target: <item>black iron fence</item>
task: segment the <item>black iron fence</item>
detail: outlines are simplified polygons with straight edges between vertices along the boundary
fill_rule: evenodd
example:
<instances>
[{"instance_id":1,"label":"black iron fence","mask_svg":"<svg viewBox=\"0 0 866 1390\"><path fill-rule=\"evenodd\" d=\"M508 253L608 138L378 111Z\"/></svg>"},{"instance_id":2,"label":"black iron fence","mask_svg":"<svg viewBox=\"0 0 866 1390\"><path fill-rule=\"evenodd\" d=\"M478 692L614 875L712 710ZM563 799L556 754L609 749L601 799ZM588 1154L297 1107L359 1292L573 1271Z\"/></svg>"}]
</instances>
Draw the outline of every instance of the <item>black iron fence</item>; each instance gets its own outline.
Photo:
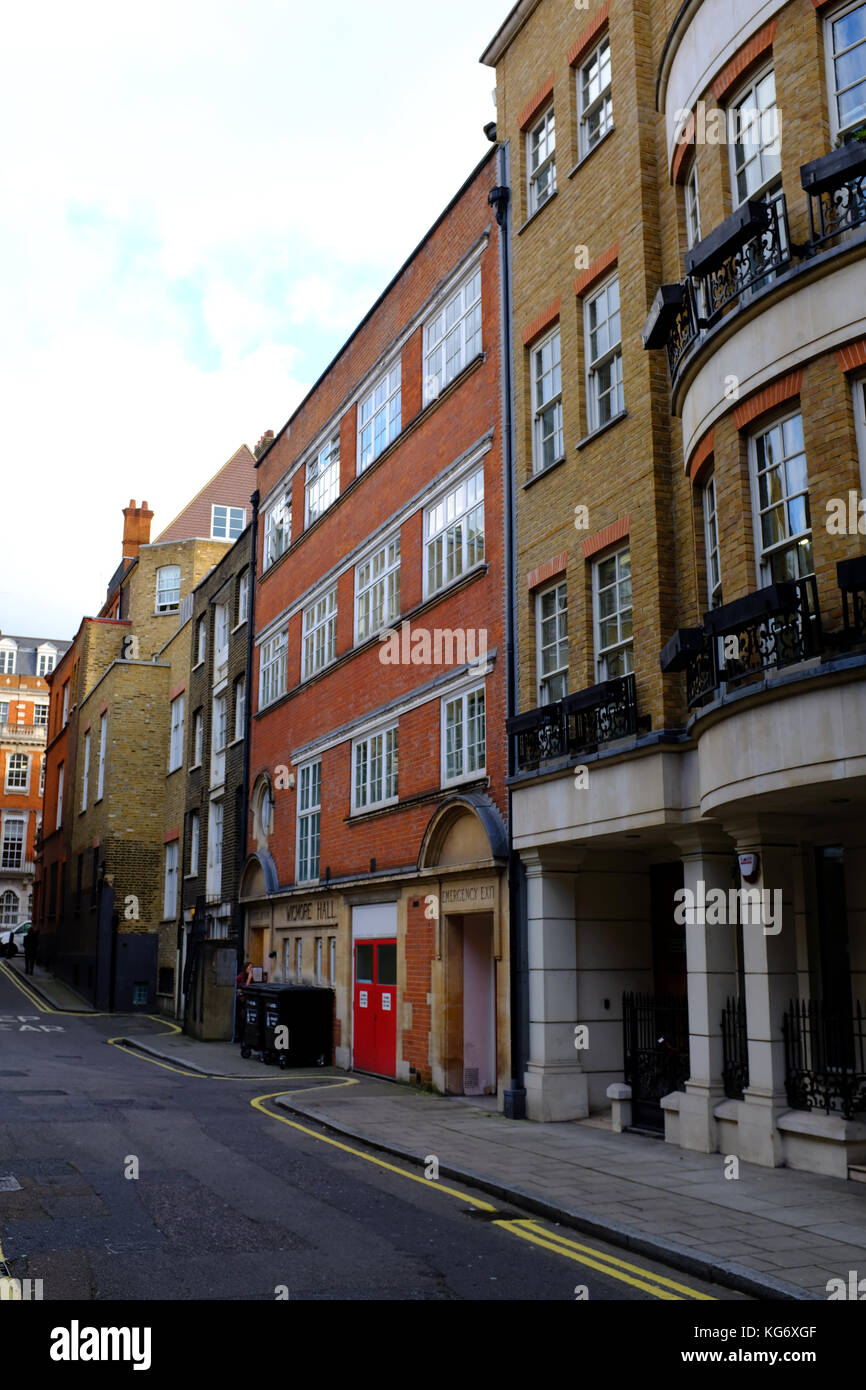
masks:
<instances>
[{"instance_id":1,"label":"black iron fence","mask_svg":"<svg viewBox=\"0 0 866 1390\"><path fill-rule=\"evenodd\" d=\"M663 1096L683 1088L690 1073L688 1017L688 1003L685 997L626 992L623 996L624 1079L632 1088L632 1122L634 1127L663 1131L664 1118L660 1103Z\"/></svg>"},{"instance_id":2,"label":"black iron fence","mask_svg":"<svg viewBox=\"0 0 866 1390\"><path fill-rule=\"evenodd\" d=\"M639 716L634 674L629 674L602 683L565 697L559 702L512 717L508 722L509 735L515 739L516 767L521 771L535 769L542 763L563 757L573 757L597 750L599 746L617 739L632 736L649 728L649 718Z\"/></svg>"},{"instance_id":3,"label":"black iron fence","mask_svg":"<svg viewBox=\"0 0 866 1390\"><path fill-rule=\"evenodd\" d=\"M723 1011L721 1022L723 1050L723 1078L725 1094L730 1099L742 1099L744 1091L749 1082L748 1052L745 1001L741 998L728 997Z\"/></svg>"},{"instance_id":4,"label":"black iron fence","mask_svg":"<svg viewBox=\"0 0 866 1390\"><path fill-rule=\"evenodd\" d=\"M848 1120L856 1113L866 1111L866 1008L859 1002L850 1010L833 1009L823 1002L797 1000L790 1003L783 1019L787 1097L791 1108L805 1110L824 1110L827 1114L840 1113Z\"/></svg>"},{"instance_id":5,"label":"black iron fence","mask_svg":"<svg viewBox=\"0 0 866 1390\"><path fill-rule=\"evenodd\" d=\"M856 141L844 145L819 159L801 167L801 185L809 196L810 230L810 250L814 252L821 249L830 240L866 224L866 144Z\"/></svg>"}]
</instances>

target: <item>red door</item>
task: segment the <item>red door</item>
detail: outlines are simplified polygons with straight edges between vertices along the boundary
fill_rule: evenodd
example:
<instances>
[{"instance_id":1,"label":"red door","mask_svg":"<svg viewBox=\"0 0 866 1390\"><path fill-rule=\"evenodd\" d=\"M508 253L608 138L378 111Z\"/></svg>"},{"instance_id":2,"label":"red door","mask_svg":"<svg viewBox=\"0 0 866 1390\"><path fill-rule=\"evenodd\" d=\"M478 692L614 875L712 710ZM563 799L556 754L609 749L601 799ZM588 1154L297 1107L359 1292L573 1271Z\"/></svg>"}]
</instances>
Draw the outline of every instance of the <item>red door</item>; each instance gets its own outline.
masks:
<instances>
[{"instance_id":1,"label":"red door","mask_svg":"<svg viewBox=\"0 0 866 1390\"><path fill-rule=\"evenodd\" d=\"M396 1071L396 941L392 939L355 942L354 998L354 1040L353 1063L355 1068L393 1078Z\"/></svg>"}]
</instances>

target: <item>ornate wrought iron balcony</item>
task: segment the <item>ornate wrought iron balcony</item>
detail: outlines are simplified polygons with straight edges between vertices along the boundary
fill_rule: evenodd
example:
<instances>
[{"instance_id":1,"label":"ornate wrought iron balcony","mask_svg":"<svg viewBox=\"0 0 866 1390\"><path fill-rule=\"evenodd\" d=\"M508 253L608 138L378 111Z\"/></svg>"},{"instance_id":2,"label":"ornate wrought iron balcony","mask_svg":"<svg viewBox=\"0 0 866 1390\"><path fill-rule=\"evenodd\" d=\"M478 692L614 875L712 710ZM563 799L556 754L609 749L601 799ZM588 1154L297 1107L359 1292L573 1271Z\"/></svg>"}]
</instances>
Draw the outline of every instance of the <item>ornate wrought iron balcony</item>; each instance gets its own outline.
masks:
<instances>
[{"instance_id":1,"label":"ornate wrought iron balcony","mask_svg":"<svg viewBox=\"0 0 866 1390\"><path fill-rule=\"evenodd\" d=\"M853 141L801 167L801 183L809 198L810 230L809 254L813 254L829 241L845 232L866 224L866 143Z\"/></svg>"},{"instance_id":2,"label":"ornate wrought iron balcony","mask_svg":"<svg viewBox=\"0 0 866 1390\"><path fill-rule=\"evenodd\" d=\"M837 563L837 580L843 599L844 641L846 645L855 645L866 642L866 556L859 556Z\"/></svg>"},{"instance_id":3,"label":"ornate wrought iron balcony","mask_svg":"<svg viewBox=\"0 0 866 1390\"><path fill-rule=\"evenodd\" d=\"M788 1102L792 1108L803 1110L820 1109L828 1113L841 1113L847 1120L866 1109L866 1010L859 1001L853 1008L833 1009L824 1002L795 1000L790 1003L783 1020L786 1067L786 1086Z\"/></svg>"},{"instance_id":4,"label":"ornate wrought iron balcony","mask_svg":"<svg viewBox=\"0 0 866 1390\"><path fill-rule=\"evenodd\" d=\"M686 670L688 708L692 709L706 700L720 685L737 686L770 670L794 664L820 654L825 646L815 576L774 584L705 613L702 629L681 629L666 645L659 658L663 672Z\"/></svg>"},{"instance_id":5,"label":"ornate wrought iron balcony","mask_svg":"<svg viewBox=\"0 0 866 1390\"><path fill-rule=\"evenodd\" d=\"M664 347L667 353L670 373L673 382L680 362L700 334L698 316L691 281L687 280L680 284L662 285L657 293L642 333L645 351Z\"/></svg>"},{"instance_id":6,"label":"ornate wrought iron balcony","mask_svg":"<svg viewBox=\"0 0 866 1390\"><path fill-rule=\"evenodd\" d=\"M707 326L712 325L729 304L739 300L747 292L765 283L770 275L784 267L791 259L791 250L785 198L781 195L772 201L750 200L743 204L715 230L692 247L685 257L686 272L694 282Z\"/></svg>"},{"instance_id":7,"label":"ornate wrought iron balcony","mask_svg":"<svg viewBox=\"0 0 866 1390\"><path fill-rule=\"evenodd\" d=\"M545 762L596 751L600 745L616 739L632 736L649 728L649 718L638 714L635 679L633 673L601 683L565 697L559 702L512 717L508 722L508 732L516 740L516 766L519 771L533 770Z\"/></svg>"}]
</instances>

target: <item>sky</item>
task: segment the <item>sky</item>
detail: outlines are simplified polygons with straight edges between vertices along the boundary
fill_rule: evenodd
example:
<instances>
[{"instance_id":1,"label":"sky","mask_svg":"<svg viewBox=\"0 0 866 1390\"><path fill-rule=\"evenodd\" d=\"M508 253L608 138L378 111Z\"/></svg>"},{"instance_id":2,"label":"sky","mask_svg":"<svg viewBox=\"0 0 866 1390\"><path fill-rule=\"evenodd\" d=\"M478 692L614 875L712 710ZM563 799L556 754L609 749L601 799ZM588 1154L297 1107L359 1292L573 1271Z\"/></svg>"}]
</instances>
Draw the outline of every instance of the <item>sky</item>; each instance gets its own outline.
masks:
<instances>
[{"instance_id":1,"label":"sky","mask_svg":"<svg viewBox=\"0 0 866 1390\"><path fill-rule=\"evenodd\" d=\"M145 498L154 512L153 539L243 442L253 448L266 429L280 427L485 152L484 125L495 119L495 73L477 60L511 7L511 0L370 0L364 5L345 0L151 0L144 6L108 0L48 0L6 9L0 53L0 127L4 131L0 207L0 434L4 454L0 492L0 632L71 639L83 615L97 613L121 555L122 507Z\"/></svg>"}]
</instances>

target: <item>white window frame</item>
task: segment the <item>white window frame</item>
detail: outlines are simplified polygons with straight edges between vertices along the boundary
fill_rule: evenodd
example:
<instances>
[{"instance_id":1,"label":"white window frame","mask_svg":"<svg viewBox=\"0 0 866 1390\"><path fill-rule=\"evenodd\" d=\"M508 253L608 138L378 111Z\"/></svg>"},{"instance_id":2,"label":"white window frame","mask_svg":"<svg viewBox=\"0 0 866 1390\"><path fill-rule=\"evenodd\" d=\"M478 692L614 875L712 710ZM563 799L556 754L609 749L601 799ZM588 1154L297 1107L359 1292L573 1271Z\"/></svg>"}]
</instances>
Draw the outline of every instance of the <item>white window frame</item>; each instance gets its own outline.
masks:
<instances>
[{"instance_id":1,"label":"white window frame","mask_svg":"<svg viewBox=\"0 0 866 1390\"><path fill-rule=\"evenodd\" d=\"M436 309L424 324L424 405L430 404L482 351L482 301L481 268L477 265Z\"/></svg>"},{"instance_id":2,"label":"white window frame","mask_svg":"<svg viewBox=\"0 0 866 1390\"><path fill-rule=\"evenodd\" d=\"M172 921L175 917L177 912L178 848L178 839L165 843L164 867L163 921Z\"/></svg>"},{"instance_id":3,"label":"white window frame","mask_svg":"<svg viewBox=\"0 0 866 1390\"><path fill-rule=\"evenodd\" d=\"M567 580L563 578L539 591L536 596L536 668L539 707L556 703L568 693L569 664L568 631ZM564 660L545 673L544 666L544 652L558 648L565 642ZM545 643L544 625L556 619L557 634L553 641ZM544 599L554 596L555 606L554 612L545 619L543 612ZM551 699L550 686L564 677L564 691ZM557 651L557 655L561 657L562 653Z\"/></svg>"},{"instance_id":4,"label":"white window frame","mask_svg":"<svg viewBox=\"0 0 866 1390\"><path fill-rule=\"evenodd\" d=\"M100 718L100 739L97 786L97 802L103 799L106 756L107 736L107 714L102 714Z\"/></svg>"},{"instance_id":5,"label":"white window frame","mask_svg":"<svg viewBox=\"0 0 866 1390\"><path fill-rule=\"evenodd\" d=\"M315 937L315 977L317 985L322 983L323 945L323 937Z\"/></svg>"},{"instance_id":6,"label":"white window frame","mask_svg":"<svg viewBox=\"0 0 866 1390\"><path fill-rule=\"evenodd\" d=\"M298 779L296 849L296 882L318 883L321 873L321 789L322 759L315 759L298 767ZM302 855L302 843L309 835L314 838L316 846L315 862L316 872L314 876L301 870L313 867L313 854ZM311 844L312 840L307 838L307 843ZM304 830L309 824L310 830Z\"/></svg>"},{"instance_id":7,"label":"white window frame","mask_svg":"<svg viewBox=\"0 0 866 1390\"><path fill-rule=\"evenodd\" d=\"M18 649L16 643L8 640L5 640L0 643L0 674L15 674L16 670Z\"/></svg>"},{"instance_id":8,"label":"white window frame","mask_svg":"<svg viewBox=\"0 0 866 1390\"><path fill-rule=\"evenodd\" d=\"M587 401L587 424L589 434L607 425L624 413L621 301L618 272L602 281L584 300L584 349ZM606 311L605 318L597 320L596 332L602 323L610 325L615 315L618 322L619 334L615 341L610 336L605 348L593 358L591 347L591 328L592 308L604 299ZM601 420L601 403L603 396L612 400L611 412L606 420ZM611 384L603 392L600 388L600 372L611 370ZM616 285L617 306L615 311L609 310L610 290Z\"/></svg>"},{"instance_id":9,"label":"white window frame","mask_svg":"<svg viewBox=\"0 0 866 1390\"><path fill-rule=\"evenodd\" d=\"M834 144L849 131L855 130L866 123L866 109L857 120L842 125L839 118L838 99L839 89L837 89L834 62L837 57L833 50L833 25L846 15L862 9L866 20L866 3L862 0L850 0L827 13L824 22L824 42L829 119L832 139ZM866 77L866 43L864 43L862 56L864 60L864 77ZM859 41L853 47L859 47ZM859 81L852 85L859 86Z\"/></svg>"},{"instance_id":10,"label":"white window frame","mask_svg":"<svg viewBox=\"0 0 866 1390\"><path fill-rule=\"evenodd\" d=\"M384 628L392 626L400 614L401 535L397 532L357 564L355 570L355 643L362 643Z\"/></svg>"},{"instance_id":11,"label":"white window frame","mask_svg":"<svg viewBox=\"0 0 866 1390\"><path fill-rule=\"evenodd\" d=\"M290 485L282 493L277 500L268 507L265 514L263 557L263 571L269 568L290 548L291 542L292 514L292 499Z\"/></svg>"},{"instance_id":12,"label":"white window frame","mask_svg":"<svg viewBox=\"0 0 866 1390\"><path fill-rule=\"evenodd\" d=\"M58 766L57 795L56 819L55 828L60 829L62 825L62 819L64 788L65 766L65 762L60 762Z\"/></svg>"},{"instance_id":13,"label":"white window frame","mask_svg":"<svg viewBox=\"0 0 866 1390\"><path fill-rule=\"evenodd\" d=\"M443 591L459 578L484 561L486 552L484 497L485 480L483 463L480 463L440 495L424 511L424 598ZM470 527L475 528L470 540Z\"/></svg>"},{"instance_id":14,"label":"white window frame","mask_svg":"<svg viewBox=\"0 0 866 1390\"><path fill-rule=\"evenodd\" d=\"M634 670L633 591L630 604L619 607L619 596L617 592L617 605L613 613L601 617L601 566L613 559L616 563L614 585L605 585L604 590L615 586L617 590L627 576L620 574L620 561L625 554L629 556L629 580L632 579L630 543L601 556L594 562L592 570L594 663L597 683L616 678L608 673L608 662L616 653L623 652L625 670L618 675L631 674ZM601 639L601 623L615 617L617 622L618 640L603 647ZM632 621L632 634L626 637L622 637L623 617L630 613Z\"/></svg>"},{"instance_id":15,"label":"white window frame","mask_svg":"<svg viewBox=\"0 0 866 1390\"><path fill-rule=\"evenodd\" d=\"M65 727L68 721L70 697L70 688L69 681L64 683L62 701L62 727Z\"/></svg>"},{"instance_id":16,"label":"white window frame","mask_svg":"<svg viewBox=\"0 0 866 1390\"><path fill-rule=\"evenodd\" d=\"M12 815L3 817L2 832L2 843L0 843L0 868L8 871L20 869L26 861L26 818L21 815ZM17 855L10 853L14 848L19 851ZM11 833L20 829L20 835Z\"/></svg>"},{"instance_id":17,"label":"white window frame","mask_svg":"<svg viewBox=\"0 0 866 1390\"><path fill-rule=\"evenodd\" d=\"M332 936L328 938L329 964L329 984L334 985L336 981L336 937Z\"/></svg>"},{"instance_id":18,"label":"white window frame","mask_svg":"<svg viewBox=\"0 0 866 1390\"><path fill-rule=\"evenodd\" d=\"M7 929L18 925L20 914L20 901L18 895L12 888L3 891L0 895L0 928Z\"/></svg>"},{"instance_id":19,"label":"white window frame","mask_svg":"<svg viewBox=\"0 0 866 1390\"><path fill-rule=\"evenodd\" d=\"M200 812L194 809L190 814L190 861L189 876L197 876L199 869L200 845Z\"/></svg>"},{"instance_id":20,"label":"white window frame","mask_svg":"<svg viewBox=\"0 0 866 1390\"><path fill-rule=\"evenodd\" d=\"M38 794L41 799L44 795L45 781L45 765L46 761L44 753L40 759L40 770ZM41 819L41 812L37 818L37 830Z\"/></svg>"},{"instance_id":21,"label":"white window frame","mask_svg":"<svg viewBox=\"0 0 866 1390\"><path fill-rule=\"evenodd\" d=\"M285 628L261 644L260 652L260 670L259 707L263 709L272 704L286 693L287 681L288 629Z\"/></svg>"},{"instance_id":22,"label":"white window frame","mask_svg":"<svg viewBox=\"0 0 866 1390\"><path fill-rule=\"evenodd\" d=\"M224 801L220 798L210 801L208 819L208 840L206 882L206 897L212 899L222 898L222 877L224 830Z\"/></svg>"},{"instance_id":23,"label":"white window frame","mask_svg":"<svg viewBox=\"0 0 866 1390\"><path fill-rule=\"evenodd\" d=\"M10 724L9 715L9 710L10 708L9 701L4 700L0 700L0 726L7 726Z\"/></svg>"},{"instance_id":24,"label":"white window frame","mask_svg":"<svg viewBox=\"0 0 866 1390\"><path fill-rule=\"evenodd\" d=\"M43 678L55 668L57 657L57 653L55 648L48 646L42 646L38 648L37 659L37 675Z\"/></svg>"},{"instance_id":25,"label":"white window frame","mask_svg":"<svg viewBox=\"0 0 866 1390\"><path fill-rule=\"evenodd\" d=\"M228 661L229 649L229 630L230 622L229 607L227 603L219 603L214 605L213 678L215 683L224 677Z\"/></svg>"},{"instance_id":26,"label":"white window frame","mask_svg":"<svg viewBox=\"0 0 866 1390\"><path fill-rule=\"evenodd\" d=\"M185 694L181 693L171 703L169 765L169 773L183 766L185 709Z\"/></svg>"},{"instance_id":27,"label":"white window frame","mask_svg":"<svg viewBox=\"0 0 866 1390\"><path fill-rule=\"evenodd\" d=\"M533 412L532 429L532 450L533 472L538 473L562 459L565 454L562 397L561 330L558 322L556 327L530 348L530 369ZM545 444L551 438L553 442L553 458L545 460ZM545 417L553 411L552 430L545 433ZM543 395L542 390L545 383L549 384L549 392Z\"/></svg>"},{"instance_id":28,"label":"white window frame","mask_svg":"<svg viewBox=\"0 0 866 1390\"><path fill-rule=\"evenodd\" d=\"M245 676L239 676L234 683L234 739L239 740L244 737L246 705L246 699Z\"/></svg>"},{"instance_id":29,"label":"white window frame","mask_svg":"<svg viewBox=\"0 0 866 1390\"><path fill-rule=\"evenodd\" d=\"M579 141L579 158L583 159L597 147L613 127L610 41L609 32L605 34L589 55L580 63L576 77ZM599 112L601 116L595 132L590 132L590 122ZM598 89L593 88L597 81Z\"/></svg>"},{"instance_id":30,"label":"white window frame","mask_svg":"<svg viewBox=\"0 0 866 1390\"><path fill-rule=\"evenodd\" d=\"M46 727L48 723L49 704L44 701L34 701L34 727ZM43 719L37 717L40 713L44 715ZM5 722L0 719L0 723Z\"/></svg>"},{"instance_id":31,"label":"white window frame","mask_svg":"<svg viewBox=\"0 0 866 1390\"><path fill-rule=\"evenodd\" d=\"M237 620L236 627L242 626L249 619L250 587L250 569L246 568L240 574L238 578L237 605Z\"/></svg>"},{"instance_id":32,"label":"white window frame","mask_svg":"<svg viewBox=\"0 0 866 1390\"><path fill-rule=\"evenodd\" d=\"M813 568L804 570L795 577L803 577L814 573L814 526L811 522L809 476L803 427L802 408L799 404L796 409L787 411L766 422L749 435L748 445L756 566L763 587L772 583L772 558L790 549L799 555L798 543L807 537L812 551ZM784 466L784 493L763 511L770 511L781 504L786 533L782 541L765 547L763 539L762 514L758 465L758 441L775 429L781 429L784 449L784 425L798 416L800 420L800 430L803 437L803 449L793 453L783 453L781 460ZM810 523L805 530L794 532L789 530L788 503L805 496ZM799 457L802 452L807 476L805 490L788 491L788 461Z\"/></svg>"},{"instance_id":33,"label":"white window frame","mask_svg":"<svg viewBox=\"0 0 866 1390\"><path fill-rule=\"evenodd\" d=\"M207 624L205 616L198 619L196 627L196 665L204 664L206 656L207 634Z\"/></svg>"},{"instance_id":34,"label":"white window frame","mask_svg":"<svg viewBox=\"0 0 866 1390\"><path fill-rule=\"evenodd\" d=\"M242 533L246 524L246 507L224 504L212 504L211 539L215 539L235 541ZM217 528L217 512L224 513L223 530L221 534Z\"/></svg>"},{"instance_id":35,"label":"white window frame","mask_svg":"<svg viewBox=\"0 0 866 1390\"><path fill-rule=\"evenodd\" d=\"M303 947L303 938L295 937L295 977L298 984L302 981Z\"/></svg>"},{"instance_id":36,"label":"white window frame","mask_svg":"<svg viewBox=\"0 0 866 1390\"><path fill-rule=\"evenodd\" d=\"M82 775L81 812L86 811L88 800L90 759L91 749L91 733L89 729L84 735L83 750Z\"/></svg>"},{"instance_id":37,"label":"white window frame","mask_svg":"<svg viewBox=\"0 0 866 1390\"><path fill-rule=\"evenodd\" d=\"M440 783L443 787L486 777L486 687L482 684L442 698L440 708ZM482 704L480 716L484 722L483 741L483 762L470 769L466 755L469 745L467 736L471 704L472 708L471 719L479 719L478 700L480 695ZM460 707L460 770L448 775L448 756L449 710L453 707ZM477 741L470 746L477 749Z\"/></svg>"},{"instance_id":38,"label":"white window frame","mask_svg":"<svg viewBox=\"0 0 866 1390\"><path fill-rule=\"evenodd\" d=\"M193 713L192 761L190 770L201 766L203 755L203 745L204 725L203 720L204 710L200 708Z\"/></svg>"},{"instance_id":39,"label":"white window frame","mask_svg":"<svg viewBox=\"0 0 866 1390\"><path fill-rule=\"evenodd\" d=\"M706 581L708 608L713 609L721 604L722 584L715 476L714 472L708 476L701 489L701 499L703 520L706 567Z\"/></svg>"},{"instance_id":40,"label":"white window frame","mask_svg":"<svg viewBox=\"0 0 866 1390\"><path fill-rule=\"evenodd\" d=\"M396 803L398 799L399 743L399 726L397 722L376 730L353 742L351 754L352 789L352 814L360 814L375 808Z\"/></svg>"},{"instance_id":41,"label":"white window frame","mask_svg":"<svg viewBox=\"0 0 866 1390\"><path fill-rule=\"evenodd\" d=\"M155 612L159 614L178 612L180 605L181 583L181 565L166 565L158 568L156 572L156 589ZM167 582L165 577L169 574L176 574L177 580L176 584ZM177 593L177 598L166 599L164 595Z\"/></svg>"},{"instance_id":42,"label":"white window frame","mask_svg":"<svg viewBox=\"0 0 866 1390\"><path fill-rule=\"evenodd\" d=\"M855 434L858 452L861 487L861 498L866 498L866 375L862 375L851 379L851 385L855 424Z\"/></svg>"},{"instance_id":43,"label":"white window frame","mask_svg":"<svg viewBox=\"0 0 866 1390\"><path fill-rule=\"evenodd\" d=\"M227 691L225 688L213 695L212 702L211 745L211 774L210 781L211 787L222 785L225 780L225 752L228 740L228 706Z\"/></svg>"},{"instance_id":44,"label":"white window frame","mask_svg":"<svg viewBox=\"0 0 866 1390\"><path fill-rule=\"evenodd\" d=\"M324 669L336 659L337 649L337 584L319 596L303 610L302 631L302 680L307 679Z\"/></svg>"},{"instance_id":45,"label":"white window frame","mask_svg":"<svg viewBox=\"0 0 866 1390\"><path fill-rule=\"evenodd\" d=\"M340 493L340 438L338 430L316 453L306 464L305 490L305 528L309 527L333 505Z\"/></svg>"},{"instance_id":46,"label":"white window frame","mask_svg":"<svg viewBox=\"0 0 866 1390\"><path fill-rule=\"evenodd\" d=\"M25 795L29 792L30 774L30 758L27 753L7 753L5 773L5 794ZM13 763L16 763L16 775L14 780L12 779ZM23 773L23 781L20 780L20 773ZM23 765L19 765L19 760L23 760Z\"/></svg>"},{"instance_id":47,"label":"white window frame","mask_svg":"<svg viewBox=\"0 0 866 1390\"><path fill-rule=\"evenodd\" d=\"M732 205L734 210L747 200L763 198L770 202L781 184L780 126L778 112L778 94L776 90L774 65L770 63L753 76L727 103L726 113L727 119ZM753 127L756 118L758 123L757 159L761 179L755 187L740 195L738 176L739 171L736 140L738 123L736 112L740 106L750 113L749 129ZM758 110L757 88L771 75L773 76L774 94L773 106ZM773 139L767 141L766 114L772 109L774 113L773 127L775 134ZM774 144L779 146L776 156L778 167L772 168ZM742 170L752 164L753 159L743 160ZM771 172L765 172L765 161L771 168Z\"/></svg>"},{"instance_id":48,"label":"white window frame","mask_svg":"<svg viewBox=\"0 0 866 1390\"><path fill-rule=\"evenodd\" d=\"M557 190L556 177L556 137L554 104L550 103L540 117L536 119L526 133L527 200L528 206L528 216L532 216L550 201ZM542 177L549 172L549 182L541 184Z\"/></svg>"},{"instance_id":49,"label":"white window frame","mask_svg":"<svg viewBox=\"0 0 866 1390\"><path fill-rule=\"evenodd\" d=\"M383 371L357 404L357 460L356 471L359 476L378 458L401 433L402 425L402 378L401 361L399 357L389 368Z\"/></svg>"},{"instance_id":50,"label":"white window frame","mask_svg":"<svg viewBox=\"0 0 866 1390\"><path fill-rule=\"evenodd\" d=\"M697 159L693 158L683 185L687 248L691 250L701 238L700 209L700 195L697 166Z\"/></svg>"}]
</instances>

